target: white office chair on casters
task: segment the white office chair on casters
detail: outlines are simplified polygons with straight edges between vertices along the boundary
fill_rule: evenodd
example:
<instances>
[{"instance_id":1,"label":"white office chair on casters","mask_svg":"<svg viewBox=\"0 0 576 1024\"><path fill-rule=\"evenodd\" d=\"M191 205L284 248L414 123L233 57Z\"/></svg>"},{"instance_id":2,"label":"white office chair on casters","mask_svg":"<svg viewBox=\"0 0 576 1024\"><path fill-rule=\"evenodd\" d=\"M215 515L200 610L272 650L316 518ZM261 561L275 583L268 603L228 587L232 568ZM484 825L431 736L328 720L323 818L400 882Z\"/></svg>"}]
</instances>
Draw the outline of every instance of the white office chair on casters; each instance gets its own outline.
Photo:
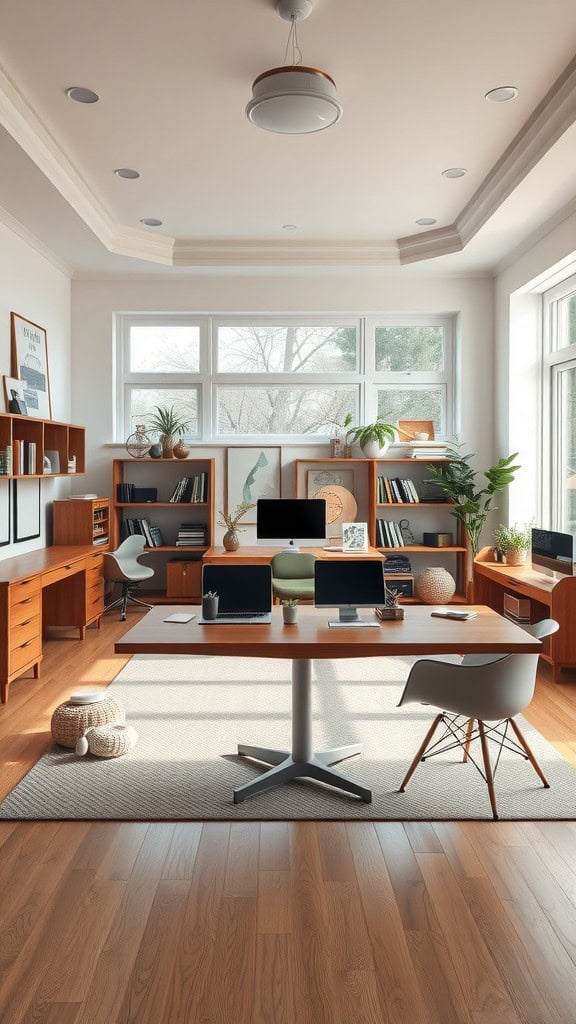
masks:
<instances>
[{"instance_id":1,"label":"white office chair on casters","mask_svg":"<svg viewBox=\"0 0 576 1024\"><path fill-rule=\"evenodd\" d=\"M146 544L145 538L139 534L127 537L114 552L105 552L104 557L104 575L105 579L121 583L122 587L121 596L109 604L105 609L106 613L117 607L121 607L121 621L126 620L128 600L149 609L153 607L134 596L133 592L142 581L148 579L154 575L154 569L139 562L137 557L141 555Z\"/></svg>"},{"instance_id":2,"label":"white office chair on casters","mask_svg":"<svg viewBox=\"0 0 576 1024\"><path fill-rule=\"evenodd\" d=\"M459 747L464 749L463 761L471 761L487 783L493 817L498 818L494 782L494 778L503 749L519 754L529 760L546 789L549 784L513 717L529 706L534 692L539 654L480 655L466 655L460 664L420 659L412 668L398 706L412 702L432 705L440 709L415 756L400 787L403 793L419 762ZM556 620L546 619L526 629L539 640L552 634L560 628ZM484 771L470 754L470 746L479 737ZM499 751L492 769L488 740L495 742ZM433 743L434 734L441 724L444 730L440 738Z\"/></svg>"}]
</instances>

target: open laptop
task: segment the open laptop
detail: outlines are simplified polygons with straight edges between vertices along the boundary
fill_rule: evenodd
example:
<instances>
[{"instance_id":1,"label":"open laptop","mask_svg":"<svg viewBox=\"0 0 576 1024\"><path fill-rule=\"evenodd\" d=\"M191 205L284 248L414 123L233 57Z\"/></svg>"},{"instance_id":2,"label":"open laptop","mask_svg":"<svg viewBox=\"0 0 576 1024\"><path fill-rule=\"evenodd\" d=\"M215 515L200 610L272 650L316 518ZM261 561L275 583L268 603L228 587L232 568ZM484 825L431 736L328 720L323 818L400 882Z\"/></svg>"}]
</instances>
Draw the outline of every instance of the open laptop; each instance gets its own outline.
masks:
<instances>
[{"instance_id":1,"label":"open laptop","mask_svg":"<svg viewBox=\"0 0 576 1024\"><path fill-rule=\"evenodd\" d=\"M202 571L202 594L213 591L219 595L219 609L217 618L209 620L199 617L200 624L218 623L223 624L235 624L270 623L272 603L272 571L270 565L251 564L247 565L219 565L205 564Z\"/></svg>"}]
</instances>

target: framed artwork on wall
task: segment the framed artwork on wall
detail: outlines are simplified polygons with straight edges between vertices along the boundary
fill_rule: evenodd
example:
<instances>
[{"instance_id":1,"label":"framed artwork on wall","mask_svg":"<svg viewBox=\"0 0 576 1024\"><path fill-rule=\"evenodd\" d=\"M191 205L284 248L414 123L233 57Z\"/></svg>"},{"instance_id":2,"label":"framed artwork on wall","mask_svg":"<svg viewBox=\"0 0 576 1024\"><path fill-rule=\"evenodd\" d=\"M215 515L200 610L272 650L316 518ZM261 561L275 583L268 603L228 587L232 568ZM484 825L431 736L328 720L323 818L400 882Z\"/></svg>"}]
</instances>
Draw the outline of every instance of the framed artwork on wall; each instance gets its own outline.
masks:
<instances>
[{"instance_id":1,"label":"framed artwork on wall","mask_svg":"<svg viewBox=\"0 0 576 1024\"><path fill-rule=\"evenodd\" d=\"M40 537L40 478L13 480L13 506L14 542L20 542Z\"/></svg>"},{"instance_id":2,"label":"framed artwork on wall","mask_svg":"<svg viewBox=\"0 0 576 1024\"><path fill-rule=\"evenodd\" d=\"M281 498L281 446L265 446L255 445L247 447L227 447L227 511L232 514L238 505L256 503L259 498ZM248 525L256 523L256 510L254 507L241 522Z\"/></svg>"},{"instance_id":3,"label":"framed artwork on wall","mask_svg":"<svg viewBox=\"0 0 576 1024\"><path fill-rule=\"evenodd\" d=\"M0 480L0 547L10 543L11 528L10 503L10 485L11 481L7 480Z\"/></svg>"},{"instance_id":4,"label":"framed artwork on wall","mask_svg":"<svg viewBox=\"0 0 576 1024\"><path fill-rule=\"evenodd\" d=\"M11 311L11 350L12 376L21 380L24 385L24 397L28 415L39 418L51 419L51 412L47 344L47 333L44 328Z\"/></svg>"}]
</instances>

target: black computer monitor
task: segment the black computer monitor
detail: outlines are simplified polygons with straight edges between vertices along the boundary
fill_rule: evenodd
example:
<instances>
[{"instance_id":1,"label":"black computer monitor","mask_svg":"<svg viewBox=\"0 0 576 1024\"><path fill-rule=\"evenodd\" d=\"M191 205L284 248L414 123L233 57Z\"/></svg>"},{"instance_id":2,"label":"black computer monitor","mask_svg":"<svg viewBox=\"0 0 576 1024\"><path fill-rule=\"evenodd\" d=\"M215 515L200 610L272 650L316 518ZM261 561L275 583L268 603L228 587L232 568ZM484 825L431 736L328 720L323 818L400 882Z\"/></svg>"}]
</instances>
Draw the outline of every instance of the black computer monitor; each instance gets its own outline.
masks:
<instances>
[{"instance_id":1,"label":"black computer monitor","mask_svg":"<svg viewBox=\"0 0 576 1024\"><path fill-rule=\"evenodd\" d=\"M357 611L358 607L369 607L376 608L385 604L385 586L382 560L367 560L347 558L338 560L318 559L315 563L315 606L323 608L339 608L339 616L338 625L378 625L378 622L368 622L360 618Z\"/></svg>"},{"instance_id":2,"label":"black computer monitor","mask_svg":"<svg viewBox=\"0 0 576 1024\"><path fill-rule=\"evenodd\" d=\"M533 528L531 532L531 562L533 570L554 577L558 574L564 576L574 575L574 539L572 535L538 528Z\"/></svg>"},{"instance_id":3,"label":"black computer monitor","mask_svg":"<svg viewBox=\"0 0 576 1024\"><path fill-rule=\"evenodd\" d=\"M303 545L313 546L326 540L326 499L258 499L257 504L257 521L256 532L258 541L276 545L288 545L286 550L299 551L294 542L298 541Z\"/></svg>"}]
</instances>

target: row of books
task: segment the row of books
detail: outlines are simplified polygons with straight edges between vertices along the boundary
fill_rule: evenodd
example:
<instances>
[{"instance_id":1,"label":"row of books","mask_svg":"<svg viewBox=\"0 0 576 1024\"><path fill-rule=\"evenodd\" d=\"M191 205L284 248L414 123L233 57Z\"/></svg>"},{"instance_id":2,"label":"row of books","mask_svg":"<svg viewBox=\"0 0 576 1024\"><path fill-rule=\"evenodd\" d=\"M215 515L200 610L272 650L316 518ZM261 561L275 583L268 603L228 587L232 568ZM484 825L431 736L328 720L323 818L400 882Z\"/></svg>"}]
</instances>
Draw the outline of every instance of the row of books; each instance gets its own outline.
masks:
<instances>
[{"instance_id":1,"label":"row of books","mask_svg":"<svg viewBox=\"0 0 576 1024\"><path fill-rule=\"evenodd\" d=\"M405 547L405 541L399 525L394 522L378 518L376 521L376 532L377 546L382 547Z\"/></svg>"},{"instance_id":2,"label":"row of books","mask_svg":"<svg viewBox=\"0 0 576 1024\"><path fill-rule=\"evenodd\" d=\"M13 444L0 448L0 475L28 475L36 473L36 463L37 447L36 442L18 439L14 439Z\"/></svg>"},{"instance_id":3,"label":"row of books","mask_svg":"<svg viewBox=\"0 0 576 1024\"><path fill-rule=\"evenodd\" d=\"M146 518L123 518L120 531L120 539L123 540L132 535L141 535L145 537L147 547L160 547L164 546L164 540L160 528L156 525L150 523Z\"/></svg>"},{"instance_id":4,"label":"row of books","mask_svg":"<svg viewBox=\"0 0 576 1024\"><path fill-rule=\"evenodd\" d=\"M408 479L390 478L382 476L378 476L378 503L418 503L420 499L413 481Z\"/></svg>"},{"instance_id":5,"label":"row of books","mask_svg":"<svg viewBox=\"0 0 576 1024\"><path fill-rule=\"evenodd\" d=\"M206 547L207 527L205 523L181 523L179 529L176 541L176 547Z\"/></svg>"},{"instance_id":6,"label":"row of books","mask_svg":"<svg viewBox=\"0 0 576 1024\"><path fill-rule=\"evenodd\" d=\"M169 499L170 502L179 503L187 502L190 503L204 503L207 501L208 487L208 472L202 472L192 477L185 477L177 483Z\"/></svg>"},{"instance_id":7,"label":"row of books","mask_svg":"<svg viewBox=\"0 0 576 1024\"><path fill-rule=\"evenodd\" d=\"M387 555L383 564L384 576L405 575L412 574L412 567L409 558L404 555L395 554L391 555Z\"/></svg>"}]
</instances>

